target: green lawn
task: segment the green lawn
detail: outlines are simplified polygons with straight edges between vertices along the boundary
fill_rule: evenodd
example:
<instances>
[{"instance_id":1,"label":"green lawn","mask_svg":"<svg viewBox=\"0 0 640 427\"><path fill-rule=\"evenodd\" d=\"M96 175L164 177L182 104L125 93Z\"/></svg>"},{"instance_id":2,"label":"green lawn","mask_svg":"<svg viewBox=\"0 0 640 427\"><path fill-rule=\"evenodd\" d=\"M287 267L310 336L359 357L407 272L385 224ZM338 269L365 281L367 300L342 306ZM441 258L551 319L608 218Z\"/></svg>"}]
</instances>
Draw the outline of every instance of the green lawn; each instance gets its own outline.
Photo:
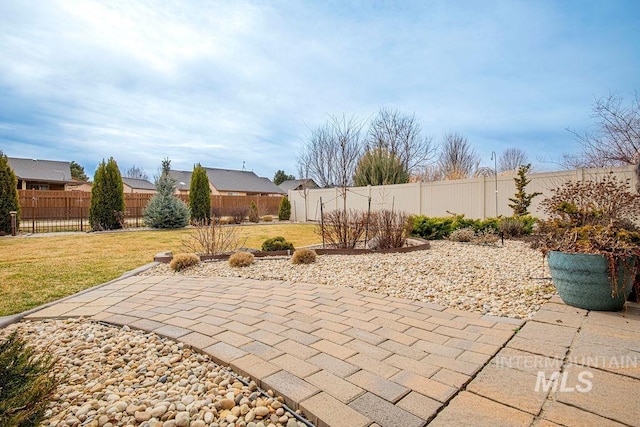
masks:
<instances>
[{"instance_id":1,"label":"green lawn","mask_svg":"<svg viewBox=\"0 0 640 427\"><path fill-rule=\"evenodd\" d=\"M183 229L167 231L145 231L106 233L96 233L34 237L0 237L0 316L17 313L63 297L118 277L125 272L151 262L156 253L169 250L175 253L182 252L182 241L194 231ZM320 239L314 232L314 226L305 224L276 224L240 227L242 235L247 236L245 247L259 248L264 240L281 235L298 247L317 243Z\"/></svg>"}]
</instances>

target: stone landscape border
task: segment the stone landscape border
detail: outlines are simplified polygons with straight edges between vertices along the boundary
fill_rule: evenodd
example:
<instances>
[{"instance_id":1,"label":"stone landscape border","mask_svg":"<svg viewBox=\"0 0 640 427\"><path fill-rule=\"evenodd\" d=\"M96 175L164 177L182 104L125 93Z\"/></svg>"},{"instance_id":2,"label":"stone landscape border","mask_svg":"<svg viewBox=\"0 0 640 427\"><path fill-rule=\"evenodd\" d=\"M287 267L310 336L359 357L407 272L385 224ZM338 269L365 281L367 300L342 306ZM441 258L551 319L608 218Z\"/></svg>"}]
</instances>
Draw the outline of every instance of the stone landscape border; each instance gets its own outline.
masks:
<instances>
[{"instance_id":1,"label":"stone landscape border","mask_svg":"<svg viewBox=\"0 0 640 427\"><path fill-rule=\"evenodd\" d=\"M405 253L431 249L429 241L419 238L412 238L408 240L419 243L412 246L406 246L399 248L379 249L381 250L369 249L326 249L319 248L313 250L319 255L350 255L373 254ZM291 256L294 252L288 249L284 251L270 251L266 252L262 251L252 252L254 256L258 258L280 256ZM171 251L159 253L154 257L154 262L166 263L170 263L173 258L173 255ZM200 255L200 261L217 260L227 260L231 254L223 254L221 255Z\"/></svg>"}]
</instances>

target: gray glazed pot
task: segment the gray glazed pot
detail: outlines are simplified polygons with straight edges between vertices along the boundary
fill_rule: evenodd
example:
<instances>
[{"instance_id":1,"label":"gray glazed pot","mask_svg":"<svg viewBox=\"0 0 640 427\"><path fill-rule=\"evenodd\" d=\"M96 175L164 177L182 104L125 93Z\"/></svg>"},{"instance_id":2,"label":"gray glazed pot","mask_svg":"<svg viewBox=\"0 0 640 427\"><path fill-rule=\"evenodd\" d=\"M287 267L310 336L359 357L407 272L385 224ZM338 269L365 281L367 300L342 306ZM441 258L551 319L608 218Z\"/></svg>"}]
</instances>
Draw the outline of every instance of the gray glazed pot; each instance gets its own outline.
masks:
<instances>
[{"instance_id":1,"label":"gray glazed pot","mask_svg":"<svg viewBox=\"0 0 640 427\"><path fill-rule=\"evenodd\" d=\"M562 300L569 305L589 310L608 311L617 311L622 308L632 289L634 277L633 272L628 272L624 263L620 261L618 268L618 294L617 298L612 298L611 283L608 274L607 261L604 256L597 254L568 253L552 251L548 253L548 261L553 282ZM635 268L635 259L631 258L626 261L629 268Z\"/></svg>"}]
</instances>

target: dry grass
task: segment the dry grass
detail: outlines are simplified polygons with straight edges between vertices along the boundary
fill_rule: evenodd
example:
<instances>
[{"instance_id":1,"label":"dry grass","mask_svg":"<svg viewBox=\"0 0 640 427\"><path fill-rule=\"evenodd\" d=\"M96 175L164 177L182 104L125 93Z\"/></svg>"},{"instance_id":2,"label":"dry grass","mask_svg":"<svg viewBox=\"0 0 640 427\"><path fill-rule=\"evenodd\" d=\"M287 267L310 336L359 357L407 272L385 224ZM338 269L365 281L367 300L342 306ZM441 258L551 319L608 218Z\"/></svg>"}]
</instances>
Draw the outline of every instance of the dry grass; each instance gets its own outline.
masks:
<instances>
[{"instance_id":1,"label":"dry grass","mask_svg":"<svg viewBox=\"0 0 640 427\"><path fill-rule=\"evenodd\" d=\"M171 231L151 231L79 234L57 236L13 238L0 238L0 316L12 314L52 301L118 277L125 272L151 262L155 254L162 251L170 250L176 253L182 252L182 240L194 231L184 229ZM293 224L272 224L242 227L241 233L247 237L246 247L260 248L263 241L270 237L282 235L297 246L315 244L318 240L313 225Z\"/></svg>"}]
</instances>

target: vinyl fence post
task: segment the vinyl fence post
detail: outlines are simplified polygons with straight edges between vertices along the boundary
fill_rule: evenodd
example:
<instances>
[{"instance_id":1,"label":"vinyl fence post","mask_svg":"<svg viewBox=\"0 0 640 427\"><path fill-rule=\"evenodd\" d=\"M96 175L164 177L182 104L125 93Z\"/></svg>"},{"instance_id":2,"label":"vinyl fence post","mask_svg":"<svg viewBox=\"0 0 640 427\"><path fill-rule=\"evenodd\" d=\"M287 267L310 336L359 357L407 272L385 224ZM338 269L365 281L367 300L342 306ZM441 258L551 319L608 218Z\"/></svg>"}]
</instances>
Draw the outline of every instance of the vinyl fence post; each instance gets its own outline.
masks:
<instances>
[{"instance_id":1,"label":"vinyl fence post","mask_svg":"<svg viewBox=\"0 0 640 427\"><path fill-rule=\"evenodd\" d=\"M320 207L321 219L320 217L321 225L322 245L323 249L325 249L325 241L324 224L323 205L322 201L322 197L320 197Z\"/></svg>"},{"instance_id":2,"label":"vinyl fence post","mask_svg":"<svg viewBox=\"0 0 640 427\"><path fill-rule=\"evenodd\" d=\"M371 205L371 198L369 195L368 200L368 206L366 223L365 236L365 240L364 245L365 249L367 248L368 236L370 219Z\"/></svg>"}]
</instances>

